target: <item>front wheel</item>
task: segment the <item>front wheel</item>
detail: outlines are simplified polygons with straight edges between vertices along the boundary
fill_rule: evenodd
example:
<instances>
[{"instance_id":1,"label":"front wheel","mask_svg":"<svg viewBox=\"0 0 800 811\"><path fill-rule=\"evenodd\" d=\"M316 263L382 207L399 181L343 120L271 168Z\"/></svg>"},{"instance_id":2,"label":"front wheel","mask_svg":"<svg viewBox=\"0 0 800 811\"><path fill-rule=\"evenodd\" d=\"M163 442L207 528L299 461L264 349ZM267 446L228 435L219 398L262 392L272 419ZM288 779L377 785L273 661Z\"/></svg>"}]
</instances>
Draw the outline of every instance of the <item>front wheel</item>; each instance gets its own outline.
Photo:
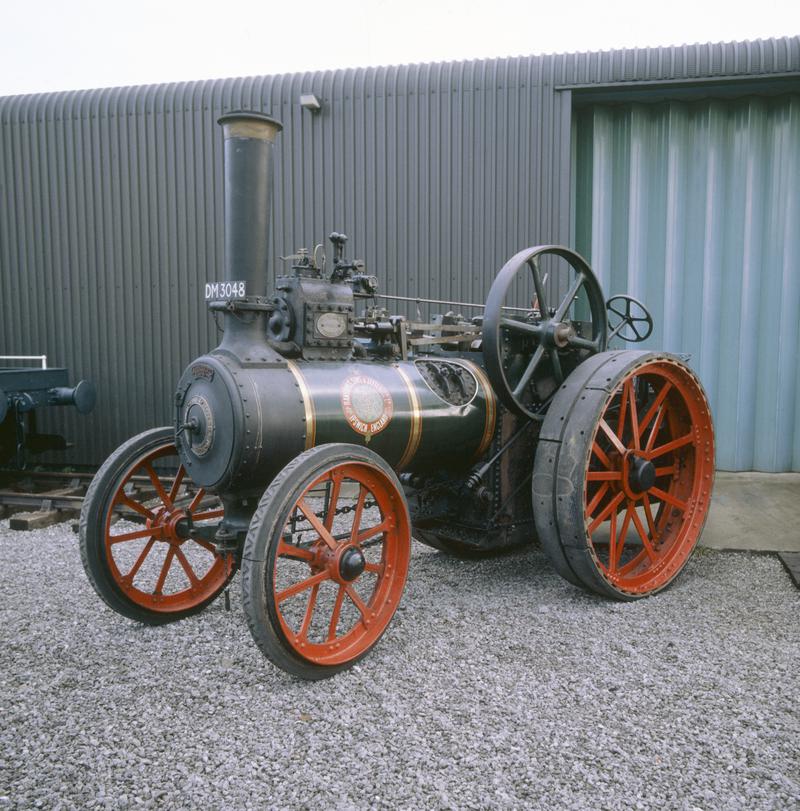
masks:
<instances>
[{"instance_id":1,"label":"front wheel","mask_svg":"<svg viewBox=\"0 0 800 811\"><path fill-rule=\"evenodd\" d=\"M298 678L315 680L331 676L353 665L370 651L384 633L399 604L404 589L410 558L410 519L402 489L392 469L375 453L358 445L330 444L311 448L285 467L266 491L251 522L242 560L243 605L251 632L261 651L275 664Z\"/></svg>"},{"instance_id":2,"label":"front wheel","mask_svg":"<svg viewBox=\"0 0 800 811\"><path fill-rule=\"evenodd\" d=\"M183 618L201 611L224 589L236 570L234 554L220 554L209 539L225 514L218 499L193 485L178 457L172 428L165 427L142 432L118 448L99 470L87 491L80 516L80 548L84 568L95 591L115 612L147 624L156 625Z\"/></svg>"}]
</instances>

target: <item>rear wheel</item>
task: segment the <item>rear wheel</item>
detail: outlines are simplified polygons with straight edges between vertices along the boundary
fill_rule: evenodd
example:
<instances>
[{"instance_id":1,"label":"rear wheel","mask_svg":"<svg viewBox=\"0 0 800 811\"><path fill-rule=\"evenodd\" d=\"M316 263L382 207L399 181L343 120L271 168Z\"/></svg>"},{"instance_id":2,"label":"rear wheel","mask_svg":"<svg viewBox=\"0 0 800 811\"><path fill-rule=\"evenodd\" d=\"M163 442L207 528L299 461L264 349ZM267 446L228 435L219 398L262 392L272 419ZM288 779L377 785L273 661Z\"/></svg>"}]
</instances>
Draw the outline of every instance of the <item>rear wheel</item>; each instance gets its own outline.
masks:
<instances>
[{"instance_id":1,"label":"rear wheel","mask_svg":"<svg viewBox=\"0 0 800 811\"><path fill-rule=\"evenodd\" d=\"M225 513L218 499L193 485L178 457L172 428L165 427L147 431L129 440L113 453L96 474L87 492L80 517L80 547L84 568L98 595L115 611L132 619L156 626L200 612L223 590L235 571L234 555L220 555L209 539Z\"/></svg>"},{"instance_id":2,"label":"rear wheel","mask_svg":"<svg viewBox=\"0 0 800 811\"><path fill-rule=\"evenodd\" d=\"M580 368L561 387L543 424L536 456L533 487L534 511L538 534L556 569L571 582L607 596L630 601L656 592L670 583L686 564L699 539L709 509L714 475L714 439L711 412L701 385L689 368L674 356L642 351L601 352Z\"/></svg>"},{"instance_id":3,"label":"rear wheel","mask_svg":"<svg viewBox=\"0 0 800 811\"><path fill-rule=\"evenodd\" d=\"M395 473L379 456L364 447L332 443L313 448L299 456L280 473L266 491L251 522L242 560L243 603L251 633L262 652L275 664L298 678L315 680L331 676L353 665L373 648L386 629L397 608L404 589L410 557L410 522L406 502Z\"/></svg>"}]
</instances>

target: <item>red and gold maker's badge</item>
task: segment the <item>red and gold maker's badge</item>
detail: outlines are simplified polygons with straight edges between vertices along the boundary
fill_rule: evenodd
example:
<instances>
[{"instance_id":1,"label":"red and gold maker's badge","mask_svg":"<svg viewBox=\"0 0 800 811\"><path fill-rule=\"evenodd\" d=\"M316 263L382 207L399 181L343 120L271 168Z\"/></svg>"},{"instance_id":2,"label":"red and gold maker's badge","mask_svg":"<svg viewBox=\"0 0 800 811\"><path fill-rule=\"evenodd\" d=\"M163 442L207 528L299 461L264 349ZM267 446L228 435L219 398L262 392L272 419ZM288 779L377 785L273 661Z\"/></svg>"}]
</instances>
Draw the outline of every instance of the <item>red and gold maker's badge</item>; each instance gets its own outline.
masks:
<instances>
[{"instance_id":1,"label":"red and gold maker's badge","mask_svg":"<svg viewBox=\"0 0 800 811\"><path fill-rule=\"evenodd\" d=\"M345 379L341 389L341 400L345 418L354 431L367 437L377 434L387 426L393 415L393 401L387 388L372 377L364 375L355 375Z\"/></svg>"}]
</instances>

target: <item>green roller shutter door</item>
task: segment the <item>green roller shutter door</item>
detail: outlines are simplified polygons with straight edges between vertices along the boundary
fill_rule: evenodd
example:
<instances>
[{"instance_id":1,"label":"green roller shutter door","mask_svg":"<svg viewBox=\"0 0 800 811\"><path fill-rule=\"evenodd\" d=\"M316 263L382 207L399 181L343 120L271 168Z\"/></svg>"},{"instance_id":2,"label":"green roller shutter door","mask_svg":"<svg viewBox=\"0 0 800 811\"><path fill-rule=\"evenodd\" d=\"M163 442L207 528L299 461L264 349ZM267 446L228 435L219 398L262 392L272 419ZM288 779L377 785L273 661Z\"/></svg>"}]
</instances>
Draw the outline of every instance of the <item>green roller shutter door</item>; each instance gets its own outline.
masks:
<instances>
[{"instance_id":1,"label":"green roller shutter door","mask_svg":"<svg viewBox=\"0 0 800 811\"><path fill-rule=\"evenodd\" d=\"M575 243L590 259L608 295L626 291L647 303L657 323L645 346L692 354L691 363L710 395L717 431L717 465L724 470L799 471L800 465L800 95L736 99L588 107L575 112Z\"/></svg>"}]
</instances>

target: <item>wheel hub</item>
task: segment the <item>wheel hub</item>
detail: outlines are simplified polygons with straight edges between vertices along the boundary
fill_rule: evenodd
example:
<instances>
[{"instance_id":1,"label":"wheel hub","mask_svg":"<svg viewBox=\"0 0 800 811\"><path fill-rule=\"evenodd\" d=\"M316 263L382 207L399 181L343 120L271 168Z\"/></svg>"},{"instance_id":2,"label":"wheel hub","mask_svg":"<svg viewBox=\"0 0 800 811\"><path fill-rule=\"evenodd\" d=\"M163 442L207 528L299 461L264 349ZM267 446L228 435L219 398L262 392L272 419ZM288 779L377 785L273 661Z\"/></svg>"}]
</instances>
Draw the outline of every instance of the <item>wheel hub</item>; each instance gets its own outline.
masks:
<instances>
[{"instance_id":1,"label":"wheel hub","mask_svg":"<svg viewBox=\"0 0 800 811\"><path fill-rule=\"evenodd\" d=\"M355 581L366 569L366 559L360 548L350 543L343 543L334 549L329 548L324 542L319 540L313 549L314 557L310 564L313 572L317 573L327 570L330 576L337 582L344 584Z\"/></svg>"},{"instance_id":2,"label":"wheel hub","mask_svg":"<svg viewBox=\"0 0 800 811\"><path fill-rule=\"evenodd\" d=\"M172 544L181 544L190 537L189 532L189 520L185 511L179 509L171 511L164 509L156 515L155 520L149 518L146 525L154 530L158 533L158 539Z\"/></svg>"},{"instance_id":3,"label":"wheel hub","mask_svg":"<svg viewBox=\"0 0 800 811\"><path fill-rule=\"evenodd\" d=\"M575 337L576 332L574 326L568 322L551 322L552 326L549 327L546 333L552 344L557 347L562 348L568 345L570 340Z\"/></svg>"},{"instance_id":4,"label":"wheel hub","mask_svg":"<svg viewBox=\"0 0 800 811\"><path fill-rule=\"evenodd\" d=\"M339 560L339 574L343 581L351 582L359 577L363 572L366 565L366 561L362 551L355 547L350 547L344 551Z\"/></svg>"},{"instance_id":5,"label":"wheel hub","mask_svg":"<svg viewBox=\"0 0 800 811\"><path fill-rule=\"evenodd\" d=\"M628 461L628 485L631 491L638 494L648 491L655 483L656 476L654 463L634 454L632 454Z\"/></svg>"}]
</instances>

